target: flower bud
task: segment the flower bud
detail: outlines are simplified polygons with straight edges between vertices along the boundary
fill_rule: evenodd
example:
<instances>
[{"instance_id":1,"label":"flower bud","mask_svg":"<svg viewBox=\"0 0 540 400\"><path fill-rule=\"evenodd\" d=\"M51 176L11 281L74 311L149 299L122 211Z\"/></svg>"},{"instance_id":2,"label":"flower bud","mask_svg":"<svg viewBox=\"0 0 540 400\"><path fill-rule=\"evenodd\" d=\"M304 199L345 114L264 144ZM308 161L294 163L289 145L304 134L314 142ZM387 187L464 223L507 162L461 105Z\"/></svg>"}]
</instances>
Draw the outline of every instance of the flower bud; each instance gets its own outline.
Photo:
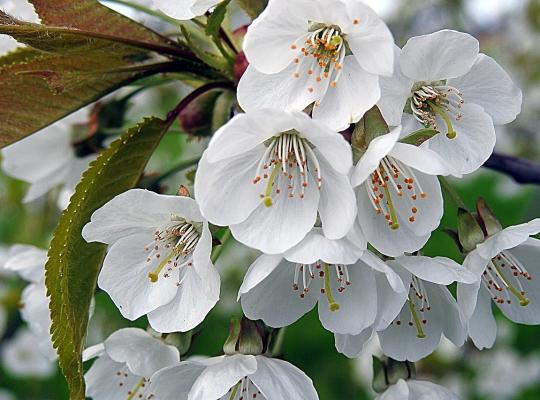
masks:
<instances>
[{"instance_id":1,"label":"flower bud","mask_svg":"<svg viewBox=\"0 0 540 400\"><path fill-rule=\"evenodd\" d=\"M231 320L229 335L223 347L223 350L226 355L240 354L249 355L260 355L264 353L268 337L265 326L261 323L256 321L252 321L244 317L240 320Z\"/></svg>"},{"instance_id":2,"label":"flower bud","mask_svg":"<svg viewBox=\"0 0 540 400\"><path fill-rule=\"evenodd\" d=\"M475 215L461 208L458 211L458 234L460 242L465 253L467 253L475 249L478 244L484 242L485 238L484 232Z\"/></svg>"},{"instance_id":3,"label":"flower bud","mask_svg":"<svg viewBox=\"0 0 540 400\"><path fill-rule=\"evenodd\" d=\"M486 236L491 236L496 233L502 231L502 226L491 209L483 198L478 198L476 206L477 208L478 220L480 224L483 229Z\"/></svg>"},{"instance_id":4,"label":"flower bud","mask_svg":"<svg viewBox=\"0 0 540 400\"><path fill-rule=\"evenodd\" d=\"M240 81L247 68L249 65L249 63L244 52L242 50L236 57L233 70L234 76L237 81Z\"/></svg>"},{"instance_id":5,"label":"flower bud","mask_svg":"<svg viewBox=\"0 0 540 400\"><path fill-rule=\"evenodd\" d=\"M200 96L189 104L180 114L178 118L182 128L187 134L198 137L202 137L211 136L212 132L212 117L215 104L222 91L211 91Z\"/></svg>"}]
</instances>

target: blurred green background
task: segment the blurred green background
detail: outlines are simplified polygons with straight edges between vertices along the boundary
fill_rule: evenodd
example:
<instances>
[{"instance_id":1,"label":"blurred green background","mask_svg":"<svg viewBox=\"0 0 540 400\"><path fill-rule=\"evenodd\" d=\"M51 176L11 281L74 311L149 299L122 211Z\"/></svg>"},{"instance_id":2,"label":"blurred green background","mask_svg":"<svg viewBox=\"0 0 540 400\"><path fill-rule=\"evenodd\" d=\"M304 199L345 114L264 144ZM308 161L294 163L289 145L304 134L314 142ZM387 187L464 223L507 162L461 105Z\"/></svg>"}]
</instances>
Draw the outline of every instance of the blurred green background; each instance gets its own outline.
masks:
<instances>
[{"instance_id":1,"label":"blurred green background","mask_svg":"<svg viewBox=\"0 0 540 400\"><path fill-rule=\"evenodd\" d=\"M540 0L402 0L378 1L371 1L389 24L400 46L410 37L446 28L468 31L480 40L482 51L493 56L510 73L524 91L523 113L514 123L499 130L497 151L540 161L540 136L537 129L540 124ZM439 351L418 364L419 375L450 387L465 399L530 400L540 399L540 327L521 326L504 321L499 315L500 338L495 348L479 353L470 343L460 350L444 342ZM369 388L370 355L356 360L349 360L335 351L333 336L321 327L316 313L312 312L287 329L283 350L284 358L299 367L312 378L322 400L347 399L370 399L375 397ZM0 244L28 243L46 248L59 214L55 205L56 192L28 205L20 205L27 185L0 174ZM509 177L484 169L462 181L451 181L471 209L479 195L485 198L504 225L518 224L540 216L540 186L518 185ZM218 264L223 278L222 301L210 314L196 335L188 355L218 355L228 332L228 319L241 314L235 299L245 269L257 254L236 243L229 242ZM21 400L58 400L67 398L65 383L58 372L48 379L16 378L0 364L0 388ZM204 146L204 139L189 139L176 131L167 135L149 165L149 172L164 172L182 160L198 155ZM151 91L150 95L136 97L128 118L130 126L145 115L163 115L176 103L182 88L174 84ZM128 325L105 293L97 292L96 307L89 331L89 345L100 342L116 329ZM0 301L9 311L7 329L0 343L0 347L10 339L22 323L17 311L18 297L25 284L13 277L0 277L6 289ZM426 255L443 255L461 261L455 245L444 233L436 231L425 249ZM455 228L456 207L448 200L441 228ZM184 171L167 180L170 192L174 192L179 183L188 183ZM135 324L145 329L147 323L143 318Z\"/></svg>"}]
</instances>

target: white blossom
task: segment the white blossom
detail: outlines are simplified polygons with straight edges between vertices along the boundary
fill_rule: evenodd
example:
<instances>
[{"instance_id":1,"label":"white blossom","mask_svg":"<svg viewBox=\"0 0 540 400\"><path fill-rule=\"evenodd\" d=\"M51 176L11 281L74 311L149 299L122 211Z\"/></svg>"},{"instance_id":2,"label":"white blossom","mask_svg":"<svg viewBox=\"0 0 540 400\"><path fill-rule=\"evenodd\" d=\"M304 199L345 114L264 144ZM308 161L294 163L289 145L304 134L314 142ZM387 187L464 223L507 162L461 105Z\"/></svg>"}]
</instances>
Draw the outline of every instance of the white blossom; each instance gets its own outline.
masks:
<instances>
[{"instance_id":1,"label":"white blossom","mask_svg":"<svg viewBox=\"0 0 540 400\"><path fill-rule=\"evenodd\" d=\"M391 291L406 292L398 275L382 261L368 251L363 251L356 243L363 241L357 233L340 240L330 240L324 237L320 228L316 228L298 245L282 255L262 255L250 266L239 292L243 311L247 317L254 320L261 319L270 327L281 327L291 324L309 311L318 303L319 317L324 327L333 332L345 334L358 334L373 324L378 314L384 312L382 303L378 302L376 283L379 280L386 282Z\"/></svg>"},{"instance_id":2,"label":"white blossom","mask_svg":"<svg viewBox=\"0 0 540 400\"><path fill-rule=\"evenodd\" d=\"M313 227L319 214L325 235L332 239L342 238L348 233L357 215L354 194L350 184L348 174L352 166L352 154L350 146L341 135L312 120L305 113L264 109L237 116L215 133L199 164L195 181L195 197L200 205L202 214L212 223L225 226L229 225L233 235L238 241L269 254L279 254L299 243Z\"/></svg>"},{"instance_id":3,"label":"white blossom","mask_svg":"<svg viewBox=\"0 0 540 400\"><path fill-rule=\"evenodd\" d=\"M358 121L380 98L379 76L391 76L393 68L393 38L388 28L372 9L361 1L353 0L271 0L265 10L250 26L244 42L244 50L250 64L238 86L238 100L243 109L249 111L265 107L302 110L313 103L313 118L337 130L346 129L350 123Z\"/></svg>"},{"instance_id":4,"label":"white blossom","mask_svg":"<svg viewBox=\"0 0 540 400\"><path fill-rule=\"evenodd\" d=\"M35 345L38 338L26 328L22 328L17 331L14 337L4 342L1 351L1 357L4 368L13 375L20 378L32 377L41 378L46 378L53 374L56 368L55 363L51 362L47 357L43 355L39 347Z\"/></svg>"},{"instance_id":5,"label":"white blossom","mask_svg":"<svg viewBox=\"0 0 540 400\"><path fill-rule=\"evenodd\" d=\"M368 242L384 255L397 256L407 252L411 253L420 249L428 240L433 230L438 227L443 214L443 200L437 175L447 175L454 172L453 167L448 164L437 154L429 149L399 142L401 127L397 127L389 133L373 139L353 171L351 181L356 190L358 209L358 222Z\"/></svg>"},{"instance_id":6,"label":"white blossom","mask_svg":"<svg viewBox=\"0 0 540 400\"><path fill-rule=\"evenodd\" d=\"M106 339L104 343L93 346L85 350L82 357L85 361L97 357L92 366L85 375L85 381L87 386L86 395L95 400L115 400L136 399L149 400L156 398L149 390L150 377L158 370L179 363L180 357L178 350L173 346L166 344L159 339L153 337L143 330L135 328L124 328L115 332Z\"/></svg>"},{"instance_id":7,"label":"white blossom","mask_svg":"<svg viewBox=\"0 0 540 400\"><path fill-rule=\"evenodd\" d=\"M470 173L478 169L492 153L496 139L494 125L502 125L513 121L521 110L522 94L505 71L491 58L483 54L479 54L479 43L475 38L467 34L450 30L443 30L432 34L411 38L402 50L396 49L395 72L393 78L381 79L382 95L379 106L387 122L391 125L401 125L404 107L412 114L404 114L405 120L418 129L425 127L434 127L441 132L426 142L426 146L437 152L452 164L460 174Z\"/></svg>"},{"instance_id":8,"label":"white blossom","mask_svg":"<svg viewBox=\"0 0 540 400\"><path fill-rule=\"evenodd\" d=\"M110 295L124 317L133 320L147 314L151 327L160 332L188 331L198 325L219 299L220 278L210 259L212 240L207 221L201 215L197 204L193 199L186 197L161 195L145 190L133 189L118 196L93 213L91 220L83 229L83 237L90 242L98 241L110 245L97 284Z\"/></svg>"},{"instance_id":9,"label":"white blossom","mask_svg":"<svg viewBox=\"0 0 540 400\"><path fill-rule=\"evenodd\" d=\"M185 361L176 366L171 366L160 371L152 377L150 389L159 400L237 400L241 399L278 400L292 399L297 400L317 400L318 396L311 380L302 371L285 361L261 356L235 354L212 358L200 361Z\"/></svg>"},{"instance_id":10,"label":"white blossom","mask_svg":"<svg viewBox=\"0 0 540 400\"><path fill-rule=\"evenodd\" d=\"M492 311L492 301L499 308L506 317L517 323L533 325L540 324L540 268L538 268L538 259L540 255L540 240L529 237L540 233L540 219L536 219L527 223L509 227L489 237L468 254L464 262L464 267L482 278L475 284L458 284L458 301L468 321L469 335L478 348L492 347L496 339L497 327Z\"/></svg>"},{"instance_id":11,"label":"white blossom","mask_svg":"<svg viewBox=\"0 0 540 400\"><path fill-rule=\"evenodd\" d=\"M336 348L349 357L357 357L364 349L366 343L376 332L384 354L398 361L417 361L433 352L439 344L443 334L457 346L462 346L466 338L466 327L458 306L446 286L454 282L472 283L478 279L475 275L450 259L439 257L431 258L423 256L402 256L386 263L399 274L404 284L409 290L404 293L392 291L387 282L382 280L378 281L376 290L382 305L381 310L372 326L357 335L336 335Z\"/></svg>"},{"instance_id":12,"label":"white blossom","mask_svg":"<svg viewBox=\"0 0 540 400\"><path fill-rule=\"evenodd\" d=\"M400 379L397 383L389 388L382 394L375 399L378 400L460 400L457 396L449 390L443 387L427 381L415 380L407 380L407 381Z\"/></svg>"},{"instance_id":13,"label":"white blossom","mask_svg":"<svg viewBox=\"0 0 540 400\"><path fill-rule=\"evenodd\" d=\"M81 110L30 136L6 147L1 150L2 158L2 168L7 175L28 182L30 186L23 200L25 202L30 202L42 196L59 185L62 189L58 201L58 207L62 209L66 207L69 199L81 177L82 172L86 170L89 163L97 156L94 154L78 156L72 138L73 129L84 125L87 121L87 110Z\"/></svg>"},{"instance_id":14,"label":"white blossom","mask_svg":"<svg viewBox=\"0 0 540 400\"><path fill-rule=\"evenodd\" d=\"M163 12L172 17L181 20L188 20L202 15L221 2L221 0L153 0L156 7L162 10Z\"/></svg>"}]
</instances>

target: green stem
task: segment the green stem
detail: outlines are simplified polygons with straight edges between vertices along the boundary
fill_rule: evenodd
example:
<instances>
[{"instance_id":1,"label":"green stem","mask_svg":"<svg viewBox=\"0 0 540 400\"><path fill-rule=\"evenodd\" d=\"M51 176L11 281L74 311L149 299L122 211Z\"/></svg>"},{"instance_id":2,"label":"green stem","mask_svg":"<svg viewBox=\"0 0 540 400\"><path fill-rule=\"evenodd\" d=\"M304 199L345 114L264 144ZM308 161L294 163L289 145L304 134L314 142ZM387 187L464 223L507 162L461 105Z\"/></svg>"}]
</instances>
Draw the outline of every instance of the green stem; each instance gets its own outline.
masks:
<instances>
[{"instance_id":1,"label":"green stem","mask_svg":"<svg viewBox=\"0 0 540 400\"><path fill-rule=\"evenodd\" d=\"M439 176L439 179L441 186L446 194L458 208L461 208L465 210L469 210L468 209L465 203L461 197L445 177Z\"/></svg>"},{"instance_id":2,"label":"green stem","mask_svg":"<svg viewBox=\"0 0 540 400\"><path fill-rule=\"evenodd\" d=\"M200 160L200 156L198 157L181 162L177 165L164 173L157 178L152 182L150 183L150 187L153 187L162 181L176 174L177 173L196 165Z\"/></svg>"},{"instance_id":3,"label":"green stem","mask_svg":"<svg viewBox=\"0 0 540 400\"><path fill-rule=\"evenodd\" d=\"M281 354L283 345L284 343L286 331L286 327L281 327L283 328L279 328L274 340L271 352L271 356L273 357L277 357Z\"/></svg>"},{"instance_id":4,"label":"green stem","mask_svg":"<svg viewBox=\"0 0 540 400\"><path fill-rule=\"evenodd\" d=\"M215 263L219 257L225 246L231 237L231 232L229 228L227 228L220 239L221 243L220 245L214 247L211 254L211 259L212 263Z\"/></svg>"}]
</instances>

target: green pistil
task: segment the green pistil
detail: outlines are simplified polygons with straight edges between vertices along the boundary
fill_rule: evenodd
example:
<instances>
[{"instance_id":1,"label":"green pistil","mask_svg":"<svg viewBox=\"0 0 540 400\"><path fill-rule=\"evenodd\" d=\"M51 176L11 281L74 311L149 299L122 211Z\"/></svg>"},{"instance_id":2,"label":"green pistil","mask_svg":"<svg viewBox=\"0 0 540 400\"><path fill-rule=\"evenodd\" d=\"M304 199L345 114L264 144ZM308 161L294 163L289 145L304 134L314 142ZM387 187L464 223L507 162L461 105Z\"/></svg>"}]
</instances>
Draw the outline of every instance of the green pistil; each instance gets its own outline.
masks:
<instances>
[{"instance_id":1,"label":"green pistil","mask_svg":"<svg viewBox=\"0 0 540 400\"><path fill-rule=\"evenodd\" d=\"M399 229L400 225L397 221L397 215L395 211L391 197L388 189L388 185L385 183L383 186L385 193L386 198L387 200L386 202L388 206L391 219L391 224L390 226L392 230L396 230Z\"/></svg>"},{"instance_id":2,"label":"green pistil","mask_svg":"<svg viewBox=\"0 0 540 400\"><path fill-rule=\"evenodd\" d=\"M229 400L233 400L235 397L240 387L241 383L241 381L239 381L234 387L232 391L230 397L229 395Z\"/></svg>"},{"instance_id":3,"label":"green pistil","mask_svg":"<svg viewBox=\"0 0 540 400\"><path fill-rule=\"evenodd\" d=\"M135 396L138 391L142 386L145 382L145 378L141 378L141 379L137 384L131 391L131 394L129 394L126 400L132 400Z\"/></svg>"},{"instance_id":4,"label":"green pistil","mask_svg":"<svg viewBox=\"0 0 540 400\"><path fill-rule=\"evenodd\" d=\"M151 282L154 283L158 281L159 275L167 263L176 255L176 251L174 250L173 250L168 257L165 258L158 266L154 271L148 273L148 276Z\"/></svg>"},{"instance_id":5,"label":"green pistil","mask_svg":"<svg viewBox=\"0 0 540 400\"><path fill-rule=\"evenodd\" d=\"M505 285L512 294L514 294L519 301L521 306L525 307L529 305L530 301L528 298L524 297L522 293L515 288L505 277L499 267L493 263L494 268L495 267L498 274Z\"/></svg>"},{"instance_id":6,"label":"green pistil","mask_svg":"<svg viewBox=\"0 0 540 400\"><path fill-rule=\"evenodd\" d=\"M268 181L264 198L263 199L263 203L266 207L270 207L273 205L273 201L271 195L272 188L276 179L278 173L280 169L280 162L278 162L274 165L274 169L273 169Z\"/></svg>"},{"instance_id":7,"label":"green pistil","mask_svg":"<svg viewBox=\"0 0 540 400\"><path fill-rule=\"evenodd\" d=\"M452 122L451 120L442 108L441 108L432 102L428 102L428 104L434 112L442 118L447 126L447 132L446 136L450 139L454 139L457 137L457 133L453 128Z\"/></svg>"},{"instance_id":8,"label":"green pistil","mask_svg":"<svg viewBox=\"0 0 540 400\"><path fill-rule=\"evenodd\" d=\"M329 307L330 311L334 312L339 311L340 307L339 303L336 302L332 294L331 290L330 275L329 268L328 264L324 264L324 283L325 293L329 303Z\"/></svg>"},{"instance_id":9,"label":"green pistil","mask_svg":"<svg viewBox=\"0 0 540 400\"><path fill-rule=\"evenodd\" d=\"M417 331L417 337L420 338L425 338L426 336L423 330L422 324L418 316L415 305L409 295L408 302L409 307L412 317L413 317L413 321Z\"/></svg>"}]
</instances>

